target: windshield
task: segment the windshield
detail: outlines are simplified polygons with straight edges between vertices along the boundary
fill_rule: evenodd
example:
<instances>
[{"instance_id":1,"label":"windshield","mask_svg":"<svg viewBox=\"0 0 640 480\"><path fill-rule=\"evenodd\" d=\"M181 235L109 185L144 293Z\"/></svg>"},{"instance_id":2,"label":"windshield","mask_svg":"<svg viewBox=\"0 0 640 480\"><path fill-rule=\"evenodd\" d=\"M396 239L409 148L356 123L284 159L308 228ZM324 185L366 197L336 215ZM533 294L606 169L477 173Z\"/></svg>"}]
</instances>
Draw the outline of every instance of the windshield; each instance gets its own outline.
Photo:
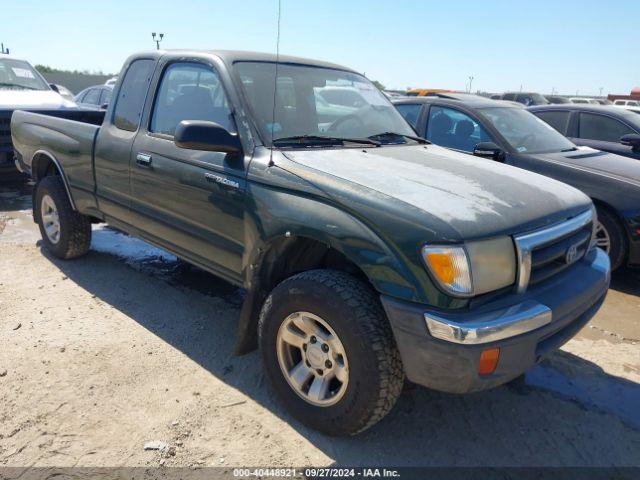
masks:
<instances>
[{"instance_id":1,"label":"windshield","mask_svg":"<svg viewBox=\"0 0 640 480\"><path fill-rule=\"evenodd\" d=\"M280 145L279 140L305 138L304 146L316 143L326 144L328 139L363 140L375 136L376 145L386 143L407 143L415 133L384 95L367 79L357 74L334 69L299 65L279 64L277 68L278 73L276 95L274 93L275 63L261 62L237 62L234 66L241 80L244 92L266 143Z\"/></svg>"},{"instance_id":2,"label":"windshield","mask_svg":"<svg viewBox=\"0 0 640 480\"><path fill-rule=\"evenodd\" d=\"M523 109L517 108L492 107L480 109L481 114L485 116L506 140L513 149L520 153L535 154L574 150L575 145L559 133L552 127L532 114Z\"/></svg>"},{"instance_id":3,"label":"windshield","mask_svg":"<svg viewBox=\"0 0 640 480\"><path fill-rule=\"evenodd\" d=\"M38 73L32 68L30 64L22 60L10 59L4 59L0 58L0 89L16 89L39 90L49 90L48 86L42 79Z\"/></svg>"}]
</instances>

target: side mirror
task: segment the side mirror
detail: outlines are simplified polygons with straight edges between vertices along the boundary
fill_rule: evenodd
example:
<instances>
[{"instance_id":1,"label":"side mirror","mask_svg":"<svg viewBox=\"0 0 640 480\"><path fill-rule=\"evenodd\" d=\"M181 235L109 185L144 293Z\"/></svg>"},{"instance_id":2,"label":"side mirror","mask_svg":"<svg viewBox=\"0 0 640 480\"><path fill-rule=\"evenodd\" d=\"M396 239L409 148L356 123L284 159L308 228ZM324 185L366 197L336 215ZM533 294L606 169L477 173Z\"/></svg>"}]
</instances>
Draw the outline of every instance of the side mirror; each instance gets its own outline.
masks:
<instances>
[{"instance_id":1,"label":"side mirror","mask_svg":"<svg viewBox=\"0 0 640 480\"><path fill-rule=\"evenodd\" d=\"M636 150L640 149L640 135L638 134L628 134L623 136L622 136L620 140L620 143L626 146L630 146L635 150Z\"/></svg>"},{"instance_id":2,"label":"side mirror","mask_svg":"<svg viewBox=\"0 0 640 480\"><path fill-rule=\"evenodd\" d=\"M492 142L481 142L474 147L473 154L475 156L486 158L498 161L504 161L504 153L499 146Z\"/></svg>"},{"instance_id":3,"label":"side mirror","mask_svg":"<svg viewBox=\"0 0 640 480\"><path fill-rule=\"evenodd\" d=\"M58 86L56 84L50 83L49 85L52 90L58 93L60 93L59 90Z\"/></svg>"},{"instance_id":4,"label":"side mirror","mask_svg":"<svg viewBox=\"0 0 640 480\"><path fill-rule=\"evenodd\" d=\"M208 121L184 120L179 123L176 129L174 137L174 142L178 147L187 149L228 153L233 154L239 153L242 147L240 140L237 134L233 134L217 123Z\"/></svg>"}]
</instances>

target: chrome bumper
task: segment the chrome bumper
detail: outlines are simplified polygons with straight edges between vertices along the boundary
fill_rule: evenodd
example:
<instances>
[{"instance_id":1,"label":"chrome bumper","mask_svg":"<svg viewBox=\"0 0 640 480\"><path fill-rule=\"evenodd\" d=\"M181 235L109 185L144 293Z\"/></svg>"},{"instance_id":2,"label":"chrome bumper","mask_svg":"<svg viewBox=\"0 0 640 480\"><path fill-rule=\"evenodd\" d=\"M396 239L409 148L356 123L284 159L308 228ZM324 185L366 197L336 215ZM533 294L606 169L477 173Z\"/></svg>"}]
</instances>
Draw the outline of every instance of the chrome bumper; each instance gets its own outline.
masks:
<instances>
[{"instance_id":1,"label":"chrome bumper","mask_svg":"<svg viewBox=\"0 0 640 480\"><path fill-rule=\"evenodd\" d=\"M502 309L481 314L467 322L456 322L431 313L425 313L424 317L430 334L435 338L458 344L476 345L501 340L532 331L548 324L552 321L552 312L550 308L537 302L530 300Z\"/></svg>"}]
</instances>

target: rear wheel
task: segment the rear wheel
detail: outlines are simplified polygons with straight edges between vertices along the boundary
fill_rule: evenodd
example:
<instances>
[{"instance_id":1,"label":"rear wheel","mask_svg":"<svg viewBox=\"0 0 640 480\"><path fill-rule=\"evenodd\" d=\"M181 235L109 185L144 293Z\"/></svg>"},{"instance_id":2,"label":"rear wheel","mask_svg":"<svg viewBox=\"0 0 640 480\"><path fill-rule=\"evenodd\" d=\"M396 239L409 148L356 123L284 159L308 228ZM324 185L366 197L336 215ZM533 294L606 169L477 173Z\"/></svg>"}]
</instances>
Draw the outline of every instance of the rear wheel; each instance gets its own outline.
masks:
<instances>
[{"instance_id":1,"label":"rear wheel","mask_svg":"<svg viewBox=\"0 0 640 480\"><path fill-rule=\"evenodd\" d=\"M73 210L63 183L59 176L49 176L44 178L38 183L35 198L34 213L39 226L44 245L56 257L67 259L75 258L86 254L90 247L91 239L91 225L90 218Z\"/></svg>"},{"instance_id":2,"label":"rear wheel","mask_svg":"<svg viewBox=\"0 0 640 480\"><path fill-rule=\"evenodd\" d=\"M607 253L610 259L612 271L620 267L625 261L627 254L627 250L626 239L622 228L616 218L608 211L601 207L597 207L597 218L595 237L596 245Z\"/></svg>"},{"instance_id":3,"label":"rear wheel","mask_svg":"<svg viewBox=\"0 0 640 480\"><path fill-rule=\"evenodd\" d=\"M259 324L260 346L265 370L276 392L291 414L305 424L330 435L353 435L375 424L391 410L402 390L404 375L401 360L387 319L376 295L368 286L345 273L327 270L315 270L302 273L285 280L272 291L262 308Z\"/></svg>"}]
</instances>

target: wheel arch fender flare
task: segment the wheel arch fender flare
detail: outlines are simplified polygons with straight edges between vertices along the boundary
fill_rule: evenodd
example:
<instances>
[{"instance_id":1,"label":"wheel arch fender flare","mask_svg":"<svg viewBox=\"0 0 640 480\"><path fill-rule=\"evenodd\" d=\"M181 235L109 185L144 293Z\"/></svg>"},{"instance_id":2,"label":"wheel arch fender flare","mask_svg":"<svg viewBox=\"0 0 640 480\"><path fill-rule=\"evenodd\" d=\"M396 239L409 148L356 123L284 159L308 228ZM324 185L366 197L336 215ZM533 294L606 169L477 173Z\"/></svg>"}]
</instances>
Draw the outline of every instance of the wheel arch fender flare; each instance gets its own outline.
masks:
<instances>
[{"instance_id":1,"label":"wheel arch fender flare","mask_svg":"<svg viewBox=\"0 0 640 480\"><path fill-rule=\"evenodd\" d=\"M247 353L256 347L257 321L263 302L275 285L289 276L314 267L312 259L303 259L301 269L297 269L295 264L282 267L282 262L295 257L291 255L298 243L311 242L317 245L324 245L326 249L336 251L362 272L370 284L378 293L413 301L420 301L419 283L410 269L395 249L371 228L358 219L338 207L309 199L296 199L295 210L288 208L286 216L260 215L260 208L247 217L245 228L247 251L244 258L247 293L240 316L235 354ZM281 275L268 275L275 264L284 269ZM260 222L261 218L269 218L269 222Z\"/></svg>"},{"instance_id":2,"label":"wheel arch fender flare","mask_svg":"<svg viewBox=\"0 0 640 480\"><path fill-rule=\"evenodd\" d=\"M40 149L33 153L31 161L31 174L33 179L37 184L47 173L49 164L53 165L58 174L61 178L71 205L73 211L77 210L66 175L60 163L55 156L46 150Z\"/></svg>"}]
</instances>

